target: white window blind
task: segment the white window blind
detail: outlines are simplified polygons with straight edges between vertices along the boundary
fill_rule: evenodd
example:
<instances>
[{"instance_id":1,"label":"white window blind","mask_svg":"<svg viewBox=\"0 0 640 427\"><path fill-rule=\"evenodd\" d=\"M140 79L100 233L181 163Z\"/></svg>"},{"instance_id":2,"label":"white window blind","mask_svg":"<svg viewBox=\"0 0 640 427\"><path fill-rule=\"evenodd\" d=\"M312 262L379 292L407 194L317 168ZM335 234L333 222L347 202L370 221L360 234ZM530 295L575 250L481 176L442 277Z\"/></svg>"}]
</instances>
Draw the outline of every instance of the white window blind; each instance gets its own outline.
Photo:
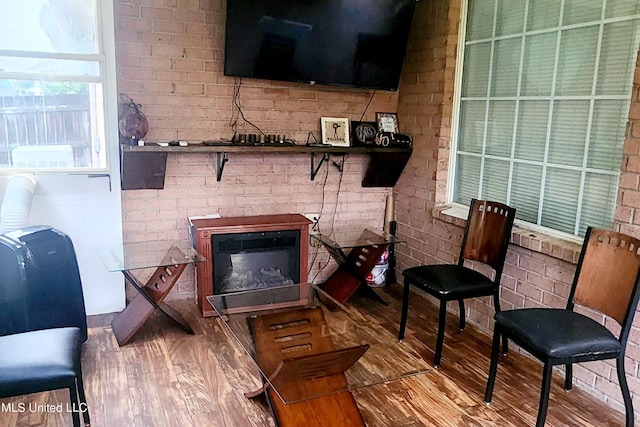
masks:
<instances>
[{"instance_id":1,"label":"white window blind","mask_svg":"<svg viewBox=\"0 0 640 427\"><path fill-rule=\"evenodd\" d=\"M468 0L465 34L462 79L457 107L457 132L454 142L455 179L453 186L453 202L469 205L471 198L485 198L507 203L517 208L517 219L573 235L583 235L587 226L612 227L621 163L625 129L640 38L640 2L636 0Z\"/></svg>"}]
</instances>

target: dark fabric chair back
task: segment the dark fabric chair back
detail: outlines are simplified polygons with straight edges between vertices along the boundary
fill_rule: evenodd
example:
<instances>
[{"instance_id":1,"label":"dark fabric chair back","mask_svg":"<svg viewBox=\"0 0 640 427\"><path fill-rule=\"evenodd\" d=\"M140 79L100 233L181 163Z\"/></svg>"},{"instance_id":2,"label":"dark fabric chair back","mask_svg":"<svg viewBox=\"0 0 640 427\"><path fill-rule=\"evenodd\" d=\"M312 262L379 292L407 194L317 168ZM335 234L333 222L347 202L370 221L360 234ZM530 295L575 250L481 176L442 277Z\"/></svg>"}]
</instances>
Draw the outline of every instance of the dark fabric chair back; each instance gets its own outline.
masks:
<instances>
[{"instance_id":1,"label":"dark fabric chair back","mask_svg":"<svg viewBox=\"0 0 640 427\"><path fill-rule=\"evenodd\" d=\"M60 389L68 389L70 401L66 408L74 408L71 415L74 427L81 427L80 410L85 426L91 425L82 377L81 358L82 343L87 339L87 326L82 289L75 251L70 237L48 226L34 226L0 235L0 269L5 273L0 282L0 362L0 398L9 397Z\"/></svg>"},{"instance_id":2,"label":"dark fabric chair back","mask_svg":"<svg viewBox=\"0 0 640 427\"><path fill-rule=\"evenodd\" d=\"M0 269L3 273L3 278L0 282L0 336L36 330L72 326L80 328L84 342L87 338L86 315L81 280L74 247L70 238L65 234L49 226L33 226L0 235Z\"/></svg>"}]
</instances>

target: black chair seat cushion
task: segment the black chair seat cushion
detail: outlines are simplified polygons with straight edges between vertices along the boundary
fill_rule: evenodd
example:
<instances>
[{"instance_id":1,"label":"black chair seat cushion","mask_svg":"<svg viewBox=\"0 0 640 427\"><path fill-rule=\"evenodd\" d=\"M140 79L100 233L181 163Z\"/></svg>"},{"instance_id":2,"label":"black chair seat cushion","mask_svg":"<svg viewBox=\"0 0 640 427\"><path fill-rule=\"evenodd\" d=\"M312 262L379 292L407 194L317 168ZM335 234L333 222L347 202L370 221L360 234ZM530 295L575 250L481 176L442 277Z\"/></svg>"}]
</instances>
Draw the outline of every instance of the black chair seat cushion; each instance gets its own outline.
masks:
<instances>
[{"instance_id":1,"label":"black chair seat cushion","mask_svg":"<svg viewBox=\"0 0 640 427\"><path fill-rule=\"evenodd\" d=\"M547 357L560 359L580 356L590 354L617 353L621 347L619 341L607 328L590 318L578 313L563 309L538 308L503 311L495 314L495 319L504 330L508 331L508 335L518 337L535 352L546 355Z\"/></svg>"},{"instance_id":2,"label":"black chair seat cushion","mask_svg":"<svg viewBox=\"0 0 640 427\"><path fill-rule=\"evenodd\" d=\"M0 397L6 397L62 388L66 387L73 381L80 368L78 360L74 360L74 354L78 354L82 339L82 331L76 327L67 327L34 331L4 336L0 336Z\"/></svg>"},{"instance_id":3,"label":"black chair seat cushion","mask_svg":"<svg viewBox=\"0 0 640 427\"><path fill-rule=\"evenodd\" d=\"M403 271L403 275L409 282L433 295L442 299L453 300L459 297L468 298L479 296L492 295L495 288L494 282L482 274L469 268L462 266L447 264L438 264L436 265L426 265L409 268Z\"/></svg>"}]
</instances>

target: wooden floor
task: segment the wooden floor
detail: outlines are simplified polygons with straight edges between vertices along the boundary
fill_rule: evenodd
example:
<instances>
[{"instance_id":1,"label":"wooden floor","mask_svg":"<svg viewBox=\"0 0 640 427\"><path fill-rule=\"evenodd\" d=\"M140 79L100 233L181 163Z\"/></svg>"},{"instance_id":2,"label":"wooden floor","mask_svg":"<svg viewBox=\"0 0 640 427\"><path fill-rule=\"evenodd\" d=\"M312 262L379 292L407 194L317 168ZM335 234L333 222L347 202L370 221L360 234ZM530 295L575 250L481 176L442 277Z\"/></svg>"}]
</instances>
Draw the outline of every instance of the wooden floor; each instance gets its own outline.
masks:
<instances>
[{"instance_id":1,"label":"wooden floor","mask_svg":"<svg viewBox=\"0 0 640 427\"><path fill-rule=\"evenodd\" d=\"M83 370L92 426L99 427L138 426L142 427L229 426L275 426L267 406L263 402L247 400L242 394L261 385L256 369L227 336L216 318L199 318L194 301L172 301L173 306L180 309L197 334L189 336L159 315L154 315L127 346L119 348L109 325L113 315L90 317L89 338L83 348ZM456 330L457 321L452 316L449 320L441 368L418 376L353 391L368 427L439 426L527 426L535 423L541 374L541 365L514 352L500 361L493 402L489 407L484 404L483 397L489 364L490 338L469 326L462 334ZM624 416L576 388L568 392L563 391L561 375L556 374L552 388L546 426L624 426ZM35 404L66 407L68 400L66 392L56 391L0 400L0 426L71 426L71 414L28 410ZM396 333L399 321L399 284L382 288L381 293L391 304L387 307L357 296L351 302L371 314L371 322ZM425 344L425 357L432 358L435 339L436 308L414 296L407 332L419 338ZM26 405L25 412L10 412L10 403Z\"/></svg>"}]
</instances>

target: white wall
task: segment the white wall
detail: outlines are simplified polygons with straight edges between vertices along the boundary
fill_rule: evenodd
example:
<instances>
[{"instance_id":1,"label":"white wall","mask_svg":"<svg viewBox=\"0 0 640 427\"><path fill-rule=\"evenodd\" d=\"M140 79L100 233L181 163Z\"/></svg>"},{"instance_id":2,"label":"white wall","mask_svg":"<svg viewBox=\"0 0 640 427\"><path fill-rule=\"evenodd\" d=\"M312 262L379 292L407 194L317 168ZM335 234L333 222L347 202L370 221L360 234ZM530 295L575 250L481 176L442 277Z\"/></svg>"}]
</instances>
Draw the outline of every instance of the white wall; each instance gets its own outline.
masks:
<instances>
[{"instance_id":1,"label":"white wall","mask_svg":"<svg viewBox=\"0 0 640 427\"><path fill-rule=\"evenodd\" d=\"M101 247L122 246L121 205L119 183L110 187L110 178L106 176L66 175L33 175L38 182L33 201L29 224L34 225L40 224L52 226L70 236L74 244L82 280L87 314L97 314L121 311L125 305L124 282L122 274L108 272L97 251Z\"/></svg>"},{"instance_id":2,"label":"white wall","mask_svg":"<svg viewBox=\"0 0 640 427\"><path fill-rule=\"evenodd\" d=\"M103 89L104 99L106 136L108 149L108 172L101 175L90 175L78 173L38 173L33 175L37 182L30 214L29 225L49 225L69 235L74 244L83 285L87 314L96 314L119 311L125 307L124 277L118 272L109 273L96 251L101 247L122 247L122 220L119 163L118 113L117 109L118 95L116 80L114 21L113 0L98 1L101 38L105 60L103 72L105 77ZM2 198L6 181L11 175L10 171L0 174L0 199Z\"/></svg>"}]
</instances>

